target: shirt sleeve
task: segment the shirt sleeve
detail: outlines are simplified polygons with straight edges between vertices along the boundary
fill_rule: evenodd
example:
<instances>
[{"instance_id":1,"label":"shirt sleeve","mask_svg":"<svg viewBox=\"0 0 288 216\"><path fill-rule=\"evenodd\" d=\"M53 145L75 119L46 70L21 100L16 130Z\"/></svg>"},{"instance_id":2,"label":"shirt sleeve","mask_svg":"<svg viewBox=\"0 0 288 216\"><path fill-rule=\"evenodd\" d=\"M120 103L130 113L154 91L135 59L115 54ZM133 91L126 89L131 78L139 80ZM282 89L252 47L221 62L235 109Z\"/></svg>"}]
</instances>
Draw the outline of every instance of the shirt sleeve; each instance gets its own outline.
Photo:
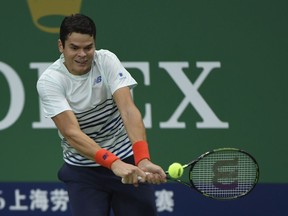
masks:
<instances>
[{"instance_id":1,"label":"shirt sleeve","mask_svg":"<svg viewBox=\"0 0 288 216\"><path fill-rule=\"evenodd\" d=\"M67 110L72 110L70 106L65 97L65 92L63 86L59 85L59 83L55 82L51 76L46 75L41 77L40 78L37 83L37 90L40 98L41 104L43 107L45 113L45 117L50 117L50 118L55 116L58 114Z\"/></svg>"},{"instance_id":2,"label":"shirt sleeve","mask_svg":"<svg viewBox=\"0 0 288 216\"><path fill-rule=\"evenodd\" d=\"M109 51L106 51L105 55L102 58L102 62L101 60L103 70L107 84L109 87L112 94L118 89L124 87L134 88L137 84L135 80L131 75L124 67L116 55Z\"/></svg>"}]
</instances>

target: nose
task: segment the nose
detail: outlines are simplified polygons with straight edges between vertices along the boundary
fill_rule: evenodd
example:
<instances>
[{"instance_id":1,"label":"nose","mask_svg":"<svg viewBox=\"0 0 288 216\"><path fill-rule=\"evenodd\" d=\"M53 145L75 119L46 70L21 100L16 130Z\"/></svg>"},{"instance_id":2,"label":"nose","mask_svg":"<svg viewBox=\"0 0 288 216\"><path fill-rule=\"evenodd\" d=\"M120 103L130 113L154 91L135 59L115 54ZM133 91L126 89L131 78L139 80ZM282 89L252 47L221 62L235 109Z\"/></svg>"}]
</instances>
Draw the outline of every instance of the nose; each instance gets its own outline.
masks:
<instances>
[{"instance_id":1,"label":"nose","mask_svg":"<svg viewBox=\"0 0 288 216\"><path fill-rule=\"evenodd\" d=\"M86 53L84 49L79 49L78 56L82 57L86 56Z\"/></svg>"}]
</instances>

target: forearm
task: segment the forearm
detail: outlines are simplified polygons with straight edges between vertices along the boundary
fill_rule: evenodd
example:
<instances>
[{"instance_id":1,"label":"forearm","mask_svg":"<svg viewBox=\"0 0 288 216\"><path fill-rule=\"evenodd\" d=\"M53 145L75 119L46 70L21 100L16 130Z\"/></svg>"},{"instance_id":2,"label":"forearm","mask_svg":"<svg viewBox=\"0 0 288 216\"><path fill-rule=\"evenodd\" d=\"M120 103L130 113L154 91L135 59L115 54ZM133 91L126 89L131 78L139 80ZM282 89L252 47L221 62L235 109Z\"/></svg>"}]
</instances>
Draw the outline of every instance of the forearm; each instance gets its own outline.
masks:
<instances>
[{"instance_id":1,"label":"forearm","mask_svg":"<svg viewBox=\"0 0 288 216\"><path fill-rule=\"evenodd\" d=\"M80 130L74 130L76 131L72 131L68 134L65 134L65 137L69 144L75 149L82 155L91 160L95 160L95 155L97 151L101 149L101 148L97 143L84 133Z\"/></svg>"},{"instance_id":2,"label":"forearm","mask_svg":"<svg viewBox=\"0 0 288 216\"><path fill-rule=\"evenodd\" d=\"M97 143L84 133L82 132L75 116L72 111L66 111L62 113L52 118L52 119L60 132L71 146L72 147L77 150L80 154L88 158L89 159L94 160L95 153L100 149L101 149L99 145Z\"/></svg>"},{"instance_id":3,"label":"forearm","mask_svg":"<svg viewBox=\"0 0 288 216\"><path fill-rule=\"evenodd\" d=\"M135 164L138 165L139 162L144 159L150 159L148 145L146 141L146 132L142 117L140 112L133 102L131 94L129 88L125 87L127 88L122 88L116 91L113 95L119 110L121 114L122 119L129 138L131 142L134 155Z\"/></svg>"},{"instance_id":4,"label":"forearm","mask_svg":"<svg viewBox=\"0 0 288 216\"><path fill-rule=\"evenodd\" d=\"M141 114L137 108L136 107L132 107L128 112L122 114L122 117L124 124L126 130L129 138L132 143L142 140L146 141L146 132L144 124L142 118Z\"/></svg>"},{"instance_id":5,"label":"forearm","mask_svg":"<svg viewBox=\"0 0 288 216\"><path fill-rule=\"evenodd\" d=\"M132 111L126 115L122 116L127 133L132 144L132 147L134 155L134 160L137 167L141 160L147 159L150 160L150 155L147 141L146 140L146 134L144 124L140 113L136 107L134 105L134 110L130 110Z\"/></svg>"}]
</instances>

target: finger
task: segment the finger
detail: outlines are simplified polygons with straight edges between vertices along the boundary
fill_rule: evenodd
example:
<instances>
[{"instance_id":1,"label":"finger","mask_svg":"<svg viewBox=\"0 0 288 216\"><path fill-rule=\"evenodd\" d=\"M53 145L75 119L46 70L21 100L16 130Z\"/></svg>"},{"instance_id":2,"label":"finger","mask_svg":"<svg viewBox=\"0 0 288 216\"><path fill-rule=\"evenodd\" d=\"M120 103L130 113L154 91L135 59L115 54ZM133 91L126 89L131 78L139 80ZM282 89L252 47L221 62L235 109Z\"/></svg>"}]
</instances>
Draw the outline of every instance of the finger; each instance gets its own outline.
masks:
<instances>
[{"instance_id":1,"label":"finger","mask_svg":"<svg viewBox=\"0 0 288 216\"><path fill-rule=\"evenodd\" d=\"M123 177L122 176L121 182L124 184L128 184L127 179Z\"/></svg>"},{"instance_id":2,"label":"finger","mask_svg":"<svg viewBox=\"0 0 288 216\"><path fill-rule=\"evenodd\" d=\"M159 173L156 173L149 175L149 177L147 177L147 181L150 183L155 184L159 184L163 183L163 179L162 179L161 175L157 174Z\"/></svg>"},{"instance_id":3,"label":"finger","mask_svg":"<svg viewBox=\"0 0 288 216\"><path fill-rule=\"evenodd\" d=\"M136 173L138 180L138 181L145 182L146 181L146 177L147 173L146 173L142 170L141 169L137 169L135 173Z\"/></svg>"},{"instance_id":4,"label":"finger","mask_svg":"<svg viewBox=\"0 0 288 216\"><path fill-rule=\"evenodd\" d=\"M138 176L135 172L133 173L132 173L128 175L127 175L124 177L122 177L121 182L124 184L131 184L138 185L139 180L140 179L141 179L143 178L139 176L139 178L138 180Z\"/></svg>"},{"instance_id":5,"label":"finger","mask_svg":"<svg viewBox=\"0 0 288 216\"><path fill-rule=\"evenodd\" d=\"M137 175L133 175L133 184L136 188L137 187L139 186L139 179Z\"/></svg>"},{"instance_id":6,"label":"finger","mask_svg":"<svg viewBox=\"0 0 288 216\"><path fill-rule=\"evenodd\" d=\"M123 177L121 180L122 183L125 184L136 184L136 186L139 182L144 183L146 180L146 172L145 174L145 178L143 178L140 176L136 175L136 178L132 178L134 179L131 181L129 181L129 177Z\"/></svg>"},{"instance_id":7,"label":"finger","mask_svg":"<svg viewBox=\"0 0 288 216\"><path fill-rule=\"evenodd\" d=\"M132 178L133 174L133 173L129 174L128 174L123 177L122 176L121 182L124 184L132 184L133 180L133 176Z\"/></svg>"}]
</instances>

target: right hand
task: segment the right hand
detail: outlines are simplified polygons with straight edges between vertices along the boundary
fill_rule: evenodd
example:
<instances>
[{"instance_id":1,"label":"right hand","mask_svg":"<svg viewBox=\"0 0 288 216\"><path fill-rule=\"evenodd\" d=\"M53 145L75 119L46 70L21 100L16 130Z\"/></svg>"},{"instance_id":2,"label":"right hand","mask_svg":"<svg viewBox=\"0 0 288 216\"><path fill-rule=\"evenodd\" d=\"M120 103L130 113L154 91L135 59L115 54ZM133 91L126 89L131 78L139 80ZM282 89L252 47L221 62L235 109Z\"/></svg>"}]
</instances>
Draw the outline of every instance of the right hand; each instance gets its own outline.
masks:
<instances>
[{"instance_id":1,"label":"right hand","mask_svg":"<svg viewBox=\"0 0 288 216\"><path fill-rule=\"evenodd\" d=\"M136 166L124 162L120 160L116 160L116 161L112 163L111 168L114 174L122 178L122 183L127 184L133 184L136 188L139 184L139 182L145 182L146 180L146 173ZM140 176L141 178L138 177ZM140 181L138 180L141 179Z\"/></svg>"}]
</instances>

